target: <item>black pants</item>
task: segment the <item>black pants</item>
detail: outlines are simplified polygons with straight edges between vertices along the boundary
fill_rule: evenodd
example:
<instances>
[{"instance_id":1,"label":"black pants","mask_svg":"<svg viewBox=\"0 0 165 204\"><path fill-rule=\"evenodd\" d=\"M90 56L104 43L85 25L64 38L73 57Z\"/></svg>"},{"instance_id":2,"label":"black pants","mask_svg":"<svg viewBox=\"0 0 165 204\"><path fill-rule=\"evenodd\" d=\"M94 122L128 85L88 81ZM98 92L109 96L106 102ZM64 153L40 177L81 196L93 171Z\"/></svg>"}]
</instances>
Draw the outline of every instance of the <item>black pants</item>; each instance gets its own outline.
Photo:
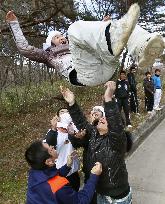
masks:
<instances>
[{"instance_id":1,"label":"black pants","mask_svg":"<svg viewBox=\"0 0 165 204\"><path fill-rule=\"evenodd\" d=\"M126 122L126 126L130 125L131 124L130 119L130 111L129 102L129 98L117 98L117 102L119 109L120 113L122 110L123 109L125 116Z\"/></svg>"},{"instance_id":2,"label":"black pants","mask_svg":"<svg viewBox=\"0 0 165 204\"><path fill-rule=\"evenodd\" d=\"M136 113L140 112L139 111L138 108L138 104L137 93L132 91L131 90L130 101L130 111Z\"/></svg>"},{"instance_id":3,"label":"black pants","mask_svg":"<svg viewBox=\"0 0 165 204\"><path fill-rule=\"evenodd\" d=\"M154 94L145 94L145 107L147 111L152 111L153 110L154 102Z\"/></svg>"},{"instance_id":4,"label":"black pants","mask_svg":"<svg viewBox=\"0 0 165 204\"><path fill-rule=\"evenodd\" d=\"M67 179L68 179L71 186L74 190L78 192L80 187L80 178L78 172L76 172L67 177Z\"/></svg>"}]
</instances>

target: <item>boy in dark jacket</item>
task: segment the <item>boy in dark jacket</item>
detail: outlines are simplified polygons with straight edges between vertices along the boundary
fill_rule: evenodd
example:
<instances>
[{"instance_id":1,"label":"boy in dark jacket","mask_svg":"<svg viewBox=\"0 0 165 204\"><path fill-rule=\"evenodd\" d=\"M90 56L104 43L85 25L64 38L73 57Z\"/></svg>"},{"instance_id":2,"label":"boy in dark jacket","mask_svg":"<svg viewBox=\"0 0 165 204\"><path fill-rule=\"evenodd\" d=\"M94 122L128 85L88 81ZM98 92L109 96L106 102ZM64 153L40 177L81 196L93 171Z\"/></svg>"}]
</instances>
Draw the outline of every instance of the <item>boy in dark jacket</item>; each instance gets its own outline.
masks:
<instances>
[{"instance_id":1,"label":"boy in dark jacket","mask_svg":"<svg viewBox=\"0 0 165 204\"><path fill-rule=\"evenodd\" d=\"M154 82L151 76L151 73L148 71L145 73L146 77L143 82L145 97L145 106L149 114L150 112L151 114L152 109L153 111L154 99Z\"/></svg>"},{"instance_id":2,"label":"boy in dark jacket","mask_svg":"<svg viewBox=\"0 0 165 204\"><path fill-rule=\"evenodd\" d=\"M67 164L57 170L54 163L58 156L56 151L53 146L49 146L48 144L41 141L37 141L32 143L28 149L26 150L25 157L28 163L31 167L29 173L28 182L27 199L26 203L29 204L85 204L89 204L93 196L95 190L95 186L98 180L98 176L101 174L102 168L100 163L96 162L94 167L92 168L90 177L87 183L81 191L77 192L70 187L69 182L65 177L70 171L74 155L73 152L68 158Z\"/></svg>"},{"instance_id":3,"label":"boy in dark jacket","mask_svg":"<svg viewBox=\"0 0 165 204\"><path fill-rule=\"evenodd\" d=\"M121 113L122 107L124 112L125 113L126 125L128 127L132 127L131 124L130 119L130 115L129 98L129 84L127 80L126 79L126 73L123 69L120 73L120 77L117 81L116 86L115 96L117 100L118 108L119 106L119 110Z\"/></svg>"},{"instance_id":4,"label":"boy in dark jacket","mask_svg":"<svg viewBox=\"0 0 165 204\"><path fill-rule=\"evenodd\" d=\"M139 112L138 107L137 91L136 84L135 76L136 70L135 65L133 65L130 67L130 71L127 75L128 83L129 83L130 93L130 111L136 113L138 113Z\"/></svg>"},{"instance_id":5,"label":"boy in dark jacket","mask_svg":"<svg viewBox=\"0 0 165 204\"><path fill-rule=\"evenodd\" d=\"M121 116L116 103L113 97L116 86L115 82L110 81L106 83L107 88L104 95L104 106L105 116L100 119L97 126L91 125L86 119L75 101L75 97L73 93L68 89L61 87L61 92L64 98L68 102L69 106L68 109L72 118L74 123L79 130L86 129L86 135L88 136L87 163L87 168L89 173L91 166L97 161L101 161L103 169L102 175L101 175L96 189L97 193L97 199L98 203L105 203L105 199L107 204L113 200L117 203L119 200L126 203L131 203L132 198L130 188L128 181L128 175L124 158L125 157L126 147L127 143L122 121Z\"/></svg>"}]
</instances>

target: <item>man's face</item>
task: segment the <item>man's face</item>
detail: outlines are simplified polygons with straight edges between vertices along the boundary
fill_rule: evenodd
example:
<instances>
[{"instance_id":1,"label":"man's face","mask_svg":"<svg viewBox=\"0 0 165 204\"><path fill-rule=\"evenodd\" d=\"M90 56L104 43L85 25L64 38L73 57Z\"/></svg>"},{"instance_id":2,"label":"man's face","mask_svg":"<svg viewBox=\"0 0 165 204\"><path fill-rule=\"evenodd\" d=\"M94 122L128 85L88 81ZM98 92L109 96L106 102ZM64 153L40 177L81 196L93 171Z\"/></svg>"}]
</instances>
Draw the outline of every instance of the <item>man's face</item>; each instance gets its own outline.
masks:
<instances>
[{"instance_id":1,"label":"man's face","mask_svg":"<svg viewBox=\"0 0 165 204\"><path fill-rule=\"evenodd\" d=\"M67 39L62 35L57 35L53 37L51 42L56 46L60 45L61 44L67 44Z\"/></svg>"},{"instance_id":2,"label":"man's face","mask_svg":"<svg viewBox=\"0 0 165 204\"><path fill-rule=\"evenodd\" d=\"M123 80L127 79L126 78L126 77L125 73L121 73L120 75L120 79Z\"/></svg>"},{"instance_id":3,"label":"man's face","mask_svg":"<svg viewBox=\"0 0 165 204\"><path fill-rule=\"evenodd\" d=\"M58 157L57 151L53 148L55 147L47 144L49 143L42 143L42 144L45 149L47 149L48 152L54 164L55 161Z\"/></svg>"},{"instance_id":4,"label":"man's face","mask_svg":"<svg viewBox=\"0 0 165 204\"><path fill-rule=\"evenodd\" d=\"M132 73L136 74L134 73L136 73L136 69L132 69L131 72Z\"/></svg>"},{"instance_id":5,"label":"man's face","mask_svg":"<svg viewBox=\"0 0 165 204\"><path fill-rule=\"evenodd\" d=\"M105 135L108 131L108 124L106 118L107 117L104 117L100 118L100 119L98 123L97 128L99 132L103 132Z\"/></svg>"}]
</instances>

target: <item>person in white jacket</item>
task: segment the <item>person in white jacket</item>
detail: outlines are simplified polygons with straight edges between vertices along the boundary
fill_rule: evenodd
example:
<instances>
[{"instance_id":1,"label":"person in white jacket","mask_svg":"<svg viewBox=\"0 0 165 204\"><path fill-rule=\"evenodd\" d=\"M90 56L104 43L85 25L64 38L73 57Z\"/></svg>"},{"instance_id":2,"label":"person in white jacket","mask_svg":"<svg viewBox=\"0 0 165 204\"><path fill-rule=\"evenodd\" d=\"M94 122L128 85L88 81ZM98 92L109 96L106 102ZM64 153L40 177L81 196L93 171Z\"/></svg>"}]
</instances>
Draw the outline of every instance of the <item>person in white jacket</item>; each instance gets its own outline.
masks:
<instances>
[{"instance_id":1,"label":"person in white jacket","mask_svg":"<svg viewBox=\"0 0 165 204\"><path fill-rule=\"evenodd\" d=\"M120 20L92 21L77 21L70 25L68 30L69 44L62 34L57 31L51 31L44 45L42 50L29 45L23 34L16 17L13 11L9 11L6 16L6 20L9 24L15 40L18 50L26 57L32 60L44 63L50 67L55 68L58 73L66 78L71 84L81 86L93 86L105 83L107 81L113 76L117 66L117 59L120 54L128 42L128 46L132 53L140 62L146 55L145 47L148 50L147 44L148 38L142 36L142 44L138 40L138 45L134 46L136 38L133 35L130 43L128 40L136 25L140 11L138 4L133 4L125 15ZM154 44L150 43L151 52L148 54L152 54L154 59L163 49L160 36ZM152 52L156 47L156 51ZM142 56L144 52L145 56Z\"/></svg>"},{"instance_id":2,"label":"person in white jacket","mask_svg":"<svg viewBox=\"0 0 165 204\"><path fill-rule=\"evenodd\" d=\"M58 159L55 162L57 170L58 169L59 169L63 166L64 166L67 160L68 155L70 155L74 150L74 149L71 143L68 138L68 126L70 126L71 125L73 130L76 132L78 132L78 130L72 122L72 119L67 109L60 109L58 114L51 120L51 128L47 133L45 137L44 141L50 145L54 146L57 151L58 155ZM74 158L71 168L70 172L68 173L67 178L69 181L72 187L75 191L78 191L80 186L80 179L78 171L80 166L78 158Z\"/></svg>"}]
</instances>

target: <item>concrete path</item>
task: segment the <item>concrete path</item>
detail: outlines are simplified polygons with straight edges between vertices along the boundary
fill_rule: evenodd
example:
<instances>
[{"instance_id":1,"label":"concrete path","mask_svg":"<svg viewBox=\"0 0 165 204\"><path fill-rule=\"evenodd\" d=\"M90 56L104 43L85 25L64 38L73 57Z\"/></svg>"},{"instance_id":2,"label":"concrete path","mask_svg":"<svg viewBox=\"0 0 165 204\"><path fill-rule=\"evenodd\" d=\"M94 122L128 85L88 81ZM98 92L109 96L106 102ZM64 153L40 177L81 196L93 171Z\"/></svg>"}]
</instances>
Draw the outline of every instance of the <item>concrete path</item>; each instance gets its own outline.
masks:
<instances>
[{"instance_id":1,"label":"concrete path","mask_svg":"<svg viewBox=\"0 0 165 204\"><path fill-rule=\"evenodd\" d=\"M157 127L147 138L138 148L127 160L127 167L129 175L129 181L132 188L133 194L133 204L165 204L165 118Z\"/></svg>"}]
</instances>

